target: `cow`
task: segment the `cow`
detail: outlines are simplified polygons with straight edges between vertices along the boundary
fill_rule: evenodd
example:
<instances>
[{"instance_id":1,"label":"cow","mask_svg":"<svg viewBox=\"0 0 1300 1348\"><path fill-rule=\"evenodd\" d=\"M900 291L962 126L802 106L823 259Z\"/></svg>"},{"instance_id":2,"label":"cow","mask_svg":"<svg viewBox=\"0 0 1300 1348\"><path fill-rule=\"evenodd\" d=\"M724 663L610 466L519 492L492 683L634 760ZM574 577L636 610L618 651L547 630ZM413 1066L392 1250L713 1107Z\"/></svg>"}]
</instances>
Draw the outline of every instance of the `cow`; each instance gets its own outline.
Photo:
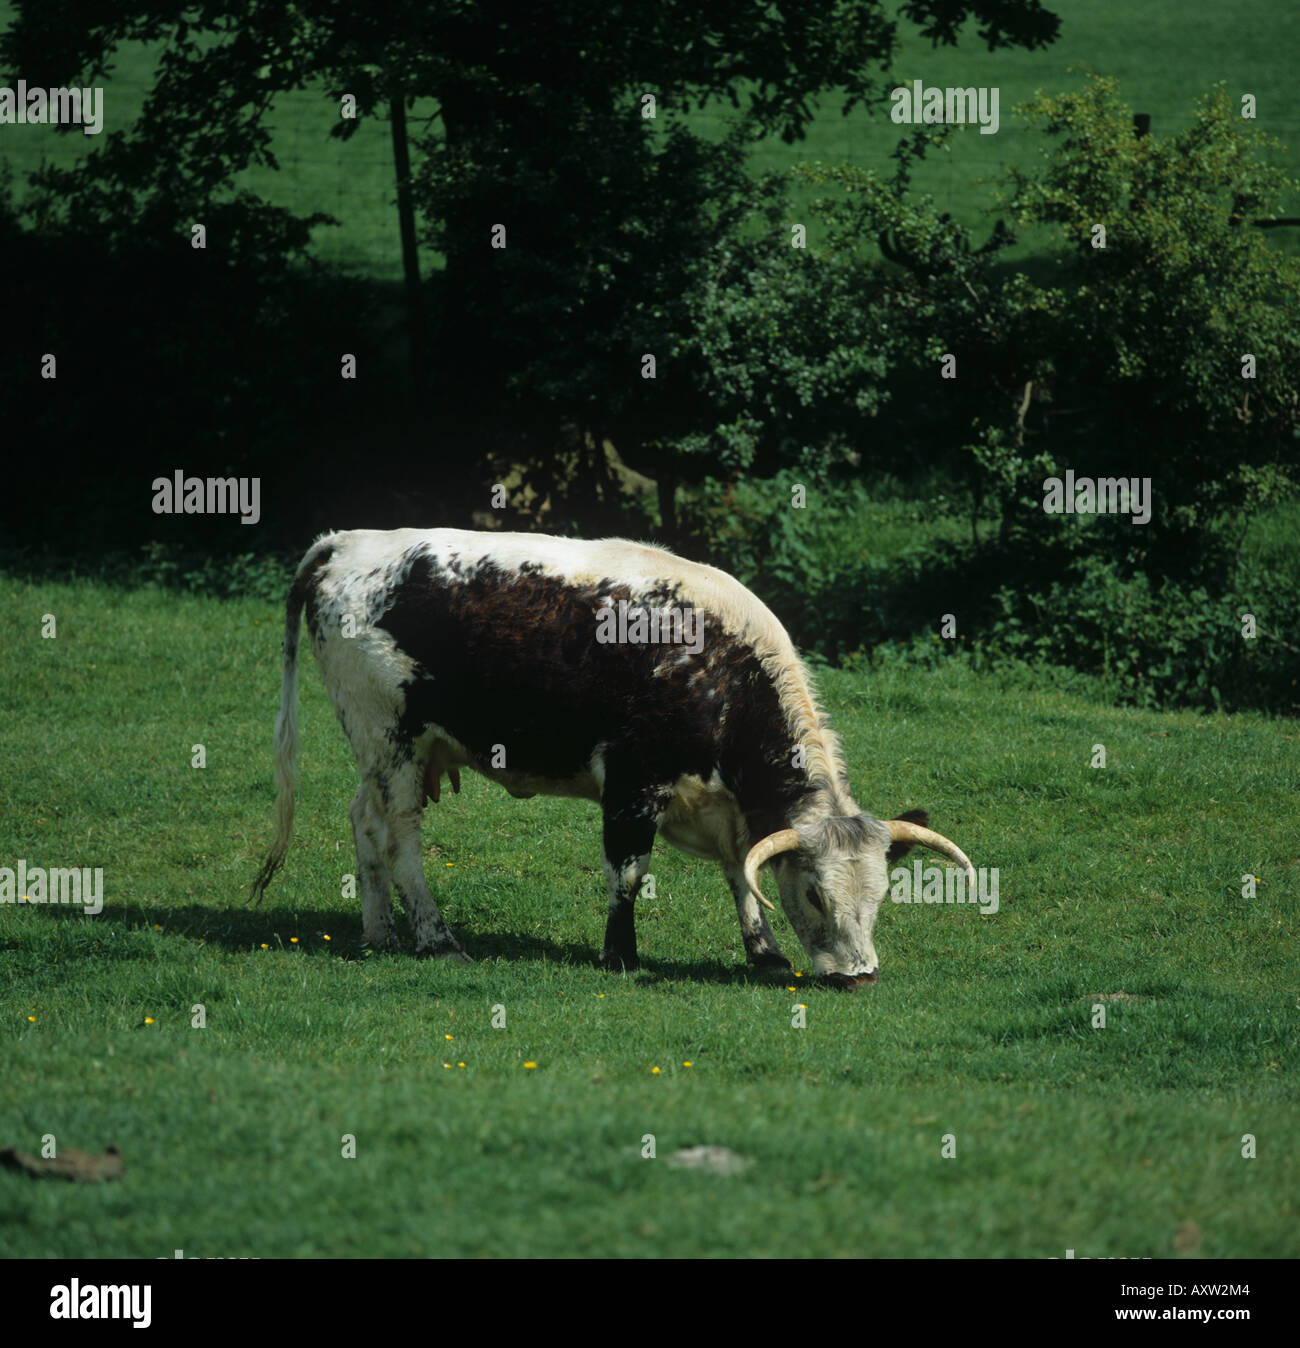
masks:
<instances>
[{"instance_id":1,"label":"cow","mask_svg":"<svg viewBox=\"0 0 1300 1348\"><path fill-rule=\"evenodd\" d=\"M391 891L395 888L409 916L418 953L467 959L428 889L421 858L421 820L425 803L439 801L443 775L457 792L466 766L520 798L541 794L589 799L600 805L609 907L601 961L612 970L637 969L634 904L657 835L689 855L719 861L737 908L747 960L758 971L788 977L791 969L768 924L758 868L770 862L785 913L823 984L850 990L877 979L874 920L888 887L887 866L916 844L931 848L975 875L965 854L916 811L882 822L855 804L835 736L819 706L811 678L781 623L750 591L725 572L637 542L441 529L337 532L321 536L305 554L287 597L281 697L275 729L276 823L273 844L252 886L257 901L286 857L294 813L297 660L302 613L331 703L354 750L361 781L351 809L365 941L375 948L396 948Z\"/></svg>"}]
</instances>

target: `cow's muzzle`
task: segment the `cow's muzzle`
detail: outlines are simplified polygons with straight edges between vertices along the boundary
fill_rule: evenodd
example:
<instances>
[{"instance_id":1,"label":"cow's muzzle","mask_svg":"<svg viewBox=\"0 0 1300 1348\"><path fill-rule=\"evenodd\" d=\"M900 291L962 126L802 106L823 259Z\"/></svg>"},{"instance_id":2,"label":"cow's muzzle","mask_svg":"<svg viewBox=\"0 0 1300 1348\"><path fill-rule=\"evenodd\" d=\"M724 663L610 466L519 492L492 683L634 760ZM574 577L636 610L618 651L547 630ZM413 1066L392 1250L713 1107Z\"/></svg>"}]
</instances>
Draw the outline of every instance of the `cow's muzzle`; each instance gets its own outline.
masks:
<instances>
[{"instance_id":1,"label":"cow's muzzle","mask_svg":"<svg viewBox=\"0 0 1300 1348\"><path fill-rule=\"evenodd\" d=\"M849 974L836 972L822 975L820 981L825 986L845 991L853 991L862 986L875 983L878 978L878 970L854 974Z\"/></svg>"}]
</instances>

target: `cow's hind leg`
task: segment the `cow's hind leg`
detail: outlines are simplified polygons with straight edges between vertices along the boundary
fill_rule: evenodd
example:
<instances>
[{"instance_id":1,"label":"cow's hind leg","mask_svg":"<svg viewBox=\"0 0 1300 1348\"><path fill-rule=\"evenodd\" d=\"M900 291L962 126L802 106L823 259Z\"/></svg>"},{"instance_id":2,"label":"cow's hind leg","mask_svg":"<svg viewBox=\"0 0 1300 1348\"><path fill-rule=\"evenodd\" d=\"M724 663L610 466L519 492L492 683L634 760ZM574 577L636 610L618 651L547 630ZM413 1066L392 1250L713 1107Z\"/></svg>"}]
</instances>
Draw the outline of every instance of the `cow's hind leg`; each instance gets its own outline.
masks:
<instances>
[{"instance_id":1,"label":"cow's hind leg","mask_svg":"<svg viewBox=\"0 0 1300 1348\"><path fill-rule=\"evenodd\" d=\"M356 850L358 878L363 918L363 940L375 949L397 949L399 945L394 924L392 901L392 878L386 858L387 828L380 802L378 788L373 781L364 779L350 807Z\"/></svg>"},{"instance_id":2,"label":"cow's hind leg","mask_svg":"<svg viewBox=\"0 0 1300 1348\"><path fill-rule=\"evenodd\" d=\"M747 960L758 971L789 975L793 968L780 949L759 903L750 890L744 875L743 863L723 862L723 868L737 908Z\"/></svg>"},{"instance_id":3,"label":"cow's hind leg","mask_svg":"<svg viewBox=\"0 0 1300 1348\"><path fill-rule=\"evenodd\" d=\"M429 890L423 868L420 827L424 800L424 764L409 761L379 778L388 835L386 854L394 885L410 920L415 936L415 954L469 959L445 923Z\"/></svg>"},{"instance_id":4,"label":"cow's hind leg","mask_svg":"<svg viewBox=\"0 0 1300 1348\"><path fill-rule=\"evenodd\" d=\"M624 797L611 792L608 776L602 805L604 865L609 894L609 912L601 961L612 970L634 970L641 966L636 952L634 904L641 882L645 875L657 827L657 813L651 803L644 798Z\"/></svg>"}]
</instances>

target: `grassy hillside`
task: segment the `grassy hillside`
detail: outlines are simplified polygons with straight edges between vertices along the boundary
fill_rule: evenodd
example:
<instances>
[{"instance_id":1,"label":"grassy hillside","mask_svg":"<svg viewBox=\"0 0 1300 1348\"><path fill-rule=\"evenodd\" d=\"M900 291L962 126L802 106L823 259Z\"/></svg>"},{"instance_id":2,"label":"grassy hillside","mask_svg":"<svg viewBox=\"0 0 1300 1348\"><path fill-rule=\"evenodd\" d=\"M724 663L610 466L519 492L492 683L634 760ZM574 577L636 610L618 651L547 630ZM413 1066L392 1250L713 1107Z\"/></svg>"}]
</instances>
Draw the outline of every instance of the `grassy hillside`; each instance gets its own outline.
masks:
<instances>
[{"instance_id":1,"label":"grassy hillside","mask_svg":"<svg viewBox=\"0 0 1300 1348\"><path fill-rule=\"evenodd\" d=\"M259 910L244 901L271 827L270 733L278 697L280 612L270 605L3 580L0 728L7 763L0 806L0 864L103 866L105 909L97 918L50 907L0 906L0 1145L122 1148L127 1177L107 1186L51 1184L0 1171L0 1254L7 1255L645 1255L1240 1255L1297 1256L1300 1165L1294 1150L1300 731L1262 718L1148 714L964 670L823 676L860 804L883 816L917 805L1000 881L1000 911L886 904L876 931L883 978L854 997L747 978L733 906L715 867L656 850L656 898L638 903L643 971L614 977L594 966L605 919L597 810L581 802L513 800L476 777L427 813L424 832L429 883L476 963L459 967L361 951L359 903L338 896L354 860L347 811L356 773L311 661L303 667L300 817L286 869ZM669 1167L670 1154L701 1143L727 1146L753 1164L731 1177ZM774 928L798 968L799 945L781 917ZM1242 875L1259 876L1257 896L1242 898ZM40 638L45 613L56 615L57 638ZM1108 766L1088 766L1099 742Z\"/></svg>"}]
</instances>

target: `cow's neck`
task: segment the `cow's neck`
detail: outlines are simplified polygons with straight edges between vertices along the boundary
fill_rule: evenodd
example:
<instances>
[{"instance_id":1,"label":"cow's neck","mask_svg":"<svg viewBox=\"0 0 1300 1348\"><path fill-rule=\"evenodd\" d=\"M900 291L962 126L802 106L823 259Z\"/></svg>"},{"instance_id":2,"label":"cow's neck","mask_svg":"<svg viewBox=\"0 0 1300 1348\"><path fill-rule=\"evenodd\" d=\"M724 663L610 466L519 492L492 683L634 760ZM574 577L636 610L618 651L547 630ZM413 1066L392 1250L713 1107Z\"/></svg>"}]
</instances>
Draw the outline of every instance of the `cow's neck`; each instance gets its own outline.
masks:
<instances>
[{"instance_id":1,"label":"cow's neck","mask_svg":"<svg viewBox=\"0 0 1300 1348\"><path fill-rule=\"evenodd\" d=\"M753 840L781 829L809 824L832 815L851 815L857 812L832 734L823 724L816 728L816 739L787 732L770 745L748 745L739 757L740 770L736 775L736 795Z\"/></svg>"}]
</instances>

